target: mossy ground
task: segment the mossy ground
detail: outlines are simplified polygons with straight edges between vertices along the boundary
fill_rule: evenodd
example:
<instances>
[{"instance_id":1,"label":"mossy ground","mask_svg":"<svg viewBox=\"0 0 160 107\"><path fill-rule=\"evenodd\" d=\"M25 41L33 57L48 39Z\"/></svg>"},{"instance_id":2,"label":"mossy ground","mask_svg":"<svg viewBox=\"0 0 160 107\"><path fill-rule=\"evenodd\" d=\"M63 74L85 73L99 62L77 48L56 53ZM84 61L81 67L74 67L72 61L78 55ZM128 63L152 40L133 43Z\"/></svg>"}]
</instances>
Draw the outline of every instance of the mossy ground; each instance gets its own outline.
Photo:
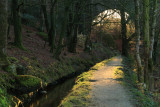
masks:
<instances>
[{"instance_id":1,"label":"mossy ground","mask_svg":"<svg viewBox=\"0 0 160 107\"><path fill-rule=\"evenodd\" d=\"M83 73L79 76L78 77L76 81L76 85L73 88L70 94L65 98L64 99L59 106L60 107L75 107L73 106L81 107L85 107L89 106L90 102L90 98L91 98L90 94L91 88L91 83L90 81L92 78L93 71L94 72L99 69L103 66L109 61L112 59L108 59L110 60L105 60L99 63L98 63L94 66L87 72Z\"/></svg>"}]
</instances>

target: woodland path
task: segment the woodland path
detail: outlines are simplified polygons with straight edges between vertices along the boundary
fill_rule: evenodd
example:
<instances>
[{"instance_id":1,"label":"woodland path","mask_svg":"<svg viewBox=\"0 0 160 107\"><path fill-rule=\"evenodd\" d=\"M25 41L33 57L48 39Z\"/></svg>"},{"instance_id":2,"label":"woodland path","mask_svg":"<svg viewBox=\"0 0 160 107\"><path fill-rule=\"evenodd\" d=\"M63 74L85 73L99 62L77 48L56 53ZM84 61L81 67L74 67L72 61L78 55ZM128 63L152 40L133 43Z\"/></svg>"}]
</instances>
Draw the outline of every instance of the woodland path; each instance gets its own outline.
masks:
<instances>
[{"instance_id":1,"label":"woodland path","mask_svg":"<svg viewBox=\"0 0 160 107\"><path fill-rule=\"evenodd\" d=\"M94 82L92 82L92 90L91 94L92 98L92 103L91 107L134 107L134 105L130 102L131 98L131 95L130 97L129 93L125 87L118 82L115 78L115 72L118 67L121 66L122 62L121 64L122 58L119 56L114 58L110 61L103 67L98 70L99 71L94 72L93 77Z\"/></svg>"}]
</instances>

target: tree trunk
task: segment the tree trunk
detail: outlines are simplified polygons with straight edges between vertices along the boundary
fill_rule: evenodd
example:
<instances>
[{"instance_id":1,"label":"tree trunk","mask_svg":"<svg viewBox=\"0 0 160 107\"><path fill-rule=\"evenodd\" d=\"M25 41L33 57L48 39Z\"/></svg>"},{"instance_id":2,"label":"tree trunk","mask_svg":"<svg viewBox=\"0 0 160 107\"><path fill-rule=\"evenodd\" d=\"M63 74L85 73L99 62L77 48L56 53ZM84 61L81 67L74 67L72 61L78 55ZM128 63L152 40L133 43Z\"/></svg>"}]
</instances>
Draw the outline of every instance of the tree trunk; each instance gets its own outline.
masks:
<instances>
[{"instance_id":1,"label":"tree trunk","mask_svg":"<svg viewBox=\"0 0 160 107\"><path fill-rule=\"evenodd\" d=\"M91 36L92 27L93 15L92 11L93 13L92 6L88 6L90 7L87 7L87 10L90 12L88 13L90 16L88 19L86 14L85 16L84 14L84 21L83 19L84 23L83 21L84 27L84 33L87 37L86 36L84 51L89 52L91 52L92 48L92 43L90 35ZM87 1L91 3L93 1L89 0Z\"/></svg>"},{"instance_id":2,"label":"tree trunk","mask_svg":"<svg viewBox=\"0 0 160 107\"><path fill-rule=\"evenodd\" d=\"M72 53L76 53L77 39L78 25L76 25L78 24L74 25L73 30L72 36L73 35L70 39L69 48L68 46L68 51Z\"/></svg>"},{"instance_id":3,"label":"tree trunk","mask_svg":"<svg viewBox=\"0 0 160 107\"><path fill-rule=\"evenodd\" d=\"M44 17L42 9L40 11L40 24L39 28L40 32L44 32L44 23L45 25L44 21Z\"/></svg>"},{"instance_id":4,"label":"tree trunk","mask_svg":"<svg viewBox=\"0 0 160 107\"><path fill-rule=\"evenodd\" d=\"M63 20L63 24L61 30L60 37L59 38L58 45L54 53L54 58L59 59L59 57L61 53L64 46L64 44L62 44L64 36L66 35L67 25L68 18L69 10L71 3L70 5L71 1L71 0L70 1L66 1L66 4L64 12L64 16L65 16Z\"/></svg>"},{"instance_id":5,"label":"tree trunk","mask_svg":"<svg viewBox=\"0 0 160 107\"><path fill-rule=\"evenodd\" d=\"M126 36L127 30L126 24L125 13L123 6L121 10L120 9L121 17L121 28L122 42L122 55L127 56L128 56L128 46L129 48L128 44L129 46L129 41L127 39L127 34Z\"/></svg>"},{"instance_id":6,"label":"tree trunk","mask_svg":"<svg viewBox=\"0 0 160 107\"><path fill-rule=\"evenodd\" d=\"M40 0L42 4L41 5L41 6L43 13L45 21L46 29L48 33L49 31L49 24L47 12L46 0Z\"/></svg>"},{"instance_id":7,"label":"tree trunk","mask_svg":"<svg viewBox=\"0 0 160 107\"><path fill-rule=\"evenodd\" d=\"M156 13L157 9L157 0L152 0L154 1L153 4L153 11L152 22L151 31L150 44L149 57L149 71L152 75L153 71L153 51L155 39L155 33L156 25L156 21L157 11Z\"/></svg>"},{"instance_id":8,"label":"tree trunk","mask_svg":"<svg viewBox=\"0 0 160 107\"><path fill-rule=\"evenodd\" d=\"M155 36L154 48L153 57L154 64L157 64L157 60L155 59L157 59L157 55L158 51L157 48L158 50L159 39L158 39L160 35L160 33L158 31Z\"/></svg>"},{"instance_id":9,"label":"tree trunk","mask_svg":"<svg viewBox=\"0 0 160 107\"><path fill-rule=\"evenodd\" d=\"M0 0L0 27L1 25L0 32L0 67L8 65L9 63L7 59L6 52L7 38L7 0Z\"/></svg>"},{"instance_id":10,"label":"tree trunk","mask_svg":"<svg viewBox=\"0 0 160 107\"><path fill-rule=\"evenodd\" d=\"M148 77L149 75L148 70L148 66L149 52L149 48L150 44L149 39L149 33L150 35L149 30L149 0L143 0L143 22L144 20L143 26L144 40L144 81L148 86Z\"/></svg>"},{"instance_id":11,"label":"tree trunk","mask_svg":"<svg viewBox=\"0 0 160 107\"><path fill-rule=\"evenodd\" d=\"M55 39L55 34L54 21L54 14L53 16L54 12L53 14L53 8L52 8L50 13L51 17L50 15L51 19L50 17L51 22L51 26L48 34L49 41L48 39L49 43L50 47L51 47L50 52L53 52L54 47L55 49L54 37Z\"/></svg>"},{"instance_id":12,"label":"tree trunk","mask_svg":"<svg viewBox=\"0 0 160 107\"><path fill-rule=\"evenodd\" d=\"M135 32L137 37L136 46L136 58L138 70L138 80L139 82L143 82L143 78L142 67L140 53L140 3L139 5L140 1L138 0L134 0L135 4L135 29L136 31Z\"/></svg>"},{"instance_id":13,"label":"tree trunk","mask_svg":"<svg viewBox=\"0 0 160 107\"><path fill-rule=\"evenodd\" d=\"M67 48L70 53L71 51L70 52L71 48L70 50L71 47L71 43L72 45L71 40L73 36L73 33L74 27L73 23L68 23L67 28ZM73 16L72 12L69 12L69 19L68 17L69 22L73 22Z\"/></svg>"},{"instance_id":14,"label":"tree trunk","mask_svg":"<svg viewBox=\"0 0 160 107\"><path fill-rule=\"evenodd\" d=\"M50 12L50 22L51 24L48 35L49 40L49 44L51 47L50 52L53 52L53 50L55 47L55 41L54 43L55 39L55 22L54 24L55 20L54 17L55 19L54 14L54 10L57 0L54 1L54 2L51 0L52 6Z\"/></svg>"},{"instance_id":15,"label":"tree trunk","mask_svg":"<svg viewBox=\"0 0 160 107\"><path fill-rule=\"evenodd\" d=\"M13 14L14 30L15 37L14 42L15 45L19 48L24 50L25 49L22 42L22 27L21 22L20 9L20 5L18 4L19 2L19 0L12 0L12 4Z\"/></svg>"}]
</instances>

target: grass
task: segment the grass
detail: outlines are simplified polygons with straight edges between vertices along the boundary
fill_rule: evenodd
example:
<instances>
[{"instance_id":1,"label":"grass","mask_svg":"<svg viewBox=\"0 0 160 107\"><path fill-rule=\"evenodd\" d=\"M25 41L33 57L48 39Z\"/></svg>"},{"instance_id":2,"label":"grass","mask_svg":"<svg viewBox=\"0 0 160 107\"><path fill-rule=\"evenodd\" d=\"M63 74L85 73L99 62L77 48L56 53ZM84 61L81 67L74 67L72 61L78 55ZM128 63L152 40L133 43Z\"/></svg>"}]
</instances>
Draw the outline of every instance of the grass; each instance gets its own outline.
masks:
<instances>
[{"instance_id":1,"label":"grass","mask_svg":"<svg viewBox=\"0 0 160 107\"><path fill-rule=\"evenodd\" d=\"M90 80L92 79L92 74L103 66L109 61L113 58L106 60L105 60L99 63L98 63L94 66L87 72L82 73L79 77L78 75L78 79L76 80L76 84L73 88L70 94L66 97L64 99L59 106L60 107L75 107L73 106L82 107L88 107L90 105L91 99L90 90L91 92L91 84Z\"/></svg>"}]
</instances>

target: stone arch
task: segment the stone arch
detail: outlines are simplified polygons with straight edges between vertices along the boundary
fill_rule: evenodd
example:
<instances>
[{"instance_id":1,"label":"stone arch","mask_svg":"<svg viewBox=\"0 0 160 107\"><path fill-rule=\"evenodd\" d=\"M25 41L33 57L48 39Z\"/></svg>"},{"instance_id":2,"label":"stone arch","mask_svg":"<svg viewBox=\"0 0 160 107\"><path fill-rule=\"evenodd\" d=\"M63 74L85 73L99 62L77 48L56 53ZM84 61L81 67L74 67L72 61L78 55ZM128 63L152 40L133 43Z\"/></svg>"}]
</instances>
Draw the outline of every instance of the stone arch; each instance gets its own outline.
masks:
<instances>
[{"instance_id":1,"label":"stone arch","mask_svg":"<svg viewBox=\"0 0 160 107\"><path fill-rule=\"evenodd\" d=\"M109 9L115 10L113 9L120 10L122 8L124 8L126 13L128 13L130 17L134 18L133 17L134 13L133 15L134 9L134 1L132 0L92 0L91 4L92 6L92 10L93 14L92 12L92 17L94 17L106 10L111 10ZM126 3L125 7L123 4L122 6L120 2L124 2L122 1L126 2Z\"/></svg>"},{"instance_id":2,"label":"stone arch","mask_svg":"<svg viewBox=\"0 0 160 107\"><path fill-rule=\"evenodd\" d=\"M130 41L132 37L127 38L129 37L126 36L126 24L130 21L128 20L133 20L134 22L134 1L132 0L91 0L91 5L90 3L92 12L91 15L91 19L89 19L89 21L93 21L94 17L95 17L101 13L106 10L111 10L109 9L116 10L120 10L120 12L122 15L123 16L121 22L122 31L121 29L122 48L122 54L127 56L128 55L128 51L129 41ZM126 17L124 16L125 12L128 13L129 17L128 18L126 22L125 19L124 17ZM92 24L88 25L91 26L91 25Z\"/></svg>"}]
</instances>

